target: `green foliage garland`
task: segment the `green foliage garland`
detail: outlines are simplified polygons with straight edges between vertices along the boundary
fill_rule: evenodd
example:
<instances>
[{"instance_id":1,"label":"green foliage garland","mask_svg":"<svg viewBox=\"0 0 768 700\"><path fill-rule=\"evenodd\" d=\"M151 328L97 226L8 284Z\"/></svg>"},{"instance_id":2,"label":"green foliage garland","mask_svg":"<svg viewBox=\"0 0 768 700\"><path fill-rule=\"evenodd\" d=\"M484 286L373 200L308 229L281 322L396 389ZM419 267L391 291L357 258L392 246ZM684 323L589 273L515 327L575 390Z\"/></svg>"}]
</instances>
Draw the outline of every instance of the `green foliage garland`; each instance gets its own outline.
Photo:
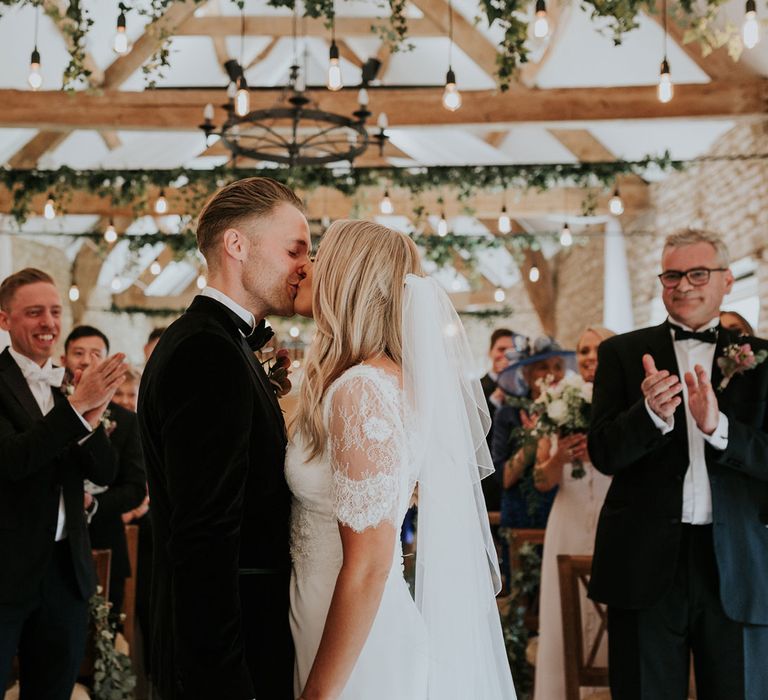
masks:
<instances>
[{"instance_id":1,"label":"green foliage garland","mask_svg":"<svg viewBox=\"0 0 768 700\"><path fill-rule=\"evenodd\" d=\"M109 619L110 605L105 599L100 588L89 600L90 613L94 628L95 649L94 674L94 685L93 690L95 700L132 700L134 696L133 691L136 684L136 677L132 669L130 658L115 649L115 631Z\"/></svg>"}]
</instances>

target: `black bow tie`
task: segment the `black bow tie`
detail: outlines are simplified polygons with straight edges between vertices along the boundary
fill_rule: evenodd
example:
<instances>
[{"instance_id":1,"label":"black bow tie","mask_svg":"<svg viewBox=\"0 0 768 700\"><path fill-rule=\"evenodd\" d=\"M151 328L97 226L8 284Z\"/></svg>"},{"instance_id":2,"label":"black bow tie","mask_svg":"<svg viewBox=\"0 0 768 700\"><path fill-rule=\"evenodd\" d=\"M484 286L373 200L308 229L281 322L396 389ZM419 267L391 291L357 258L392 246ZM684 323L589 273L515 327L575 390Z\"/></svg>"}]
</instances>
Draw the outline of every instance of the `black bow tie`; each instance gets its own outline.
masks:
<instances>
[{"instance_id":1,"label":"black bow tie","mask_svg":"<svg viewBox=\"0 0 768 700\"><path fill-rule=\"evenodd\" d=\"M673 329L675 341L686 340L695 340L701 342L713 344L717 342L718 332L718 328L716 327L711 328L701 331L690 331L674 324L670 323L670 327Z\"/></svg>"},{"instance_id":2,"label":"black bow tie","mask_svg":"<svg viewBox=\"0 0 768 700\"><path fill-rule=\"evenodd\" d=\"M274 335L273 328L265 326L267 321L263 320L252 330L245 324L246 331L244 328L245 339L250 349L255 352L260 350Z\"/></svg>"}]
</instances>

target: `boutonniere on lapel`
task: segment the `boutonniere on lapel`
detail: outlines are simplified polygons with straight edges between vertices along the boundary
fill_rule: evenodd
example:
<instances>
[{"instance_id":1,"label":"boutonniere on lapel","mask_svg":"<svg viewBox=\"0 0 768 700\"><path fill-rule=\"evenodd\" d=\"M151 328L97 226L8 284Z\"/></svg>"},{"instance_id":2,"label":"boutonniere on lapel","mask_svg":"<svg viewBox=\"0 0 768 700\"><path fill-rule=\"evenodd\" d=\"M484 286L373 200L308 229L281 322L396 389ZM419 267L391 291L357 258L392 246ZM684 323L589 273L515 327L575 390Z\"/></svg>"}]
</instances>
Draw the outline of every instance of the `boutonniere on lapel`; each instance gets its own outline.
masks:
<instances>
[{"instance_id":1,"label":"boutonniere on lapel","mask_svg":"<svg viewBox=\"0 0 768 700\"><path fill-rule=\"evenodd\" d=\"M755 353L749 344L730 344L724 348L723 355L717 359L717 363L723 375L723 378L717 388L719 391L723 391L728 385L733 377L737 375L753 369L768 358L768 350L763 349Z\"/></svg>"},{"instance_id":2,"label":"boutonniere on lapel","mask_svg":"<svg viewBox=\"0 0 768 700\"><path fill-rule=\"evenodd\" d=\"M108 437L113 433L117 426L117 421L112 420L110 408L106 408L100 419L100 423L104 429L105 432ZM64 382L60 388L63 394L67 397L72 396L76 387L70 382Z\"/></svg>"},{"instance_id":3,"label":"boutonniere on lapel","mask_svg":"<svg viewBox=\"0 0 768 700\"><path fill-rule=\"evenodd\" d=\"M270 365L270 359L261 363L266 368L267 377L273 390L278 398L284 397L291 391L292 385L289 376L291 364L289 353L287 349L281 349L276 354Z\"/></svg>"}]
</instances>

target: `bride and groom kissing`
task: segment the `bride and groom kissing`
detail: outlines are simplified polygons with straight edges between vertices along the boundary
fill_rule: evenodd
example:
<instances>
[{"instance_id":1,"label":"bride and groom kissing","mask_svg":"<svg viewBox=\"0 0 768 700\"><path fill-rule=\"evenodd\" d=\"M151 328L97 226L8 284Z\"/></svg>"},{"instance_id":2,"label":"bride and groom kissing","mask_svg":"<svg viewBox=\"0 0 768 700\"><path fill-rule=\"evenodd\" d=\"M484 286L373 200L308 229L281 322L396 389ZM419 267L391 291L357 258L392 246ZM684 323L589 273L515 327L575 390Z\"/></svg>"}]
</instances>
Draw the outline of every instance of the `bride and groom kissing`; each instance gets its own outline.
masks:
<instances>
[{"instance_id":1,"label":"bride and groom kissing","mask_svg":"<svg viewBox=\"0 0 768 700\"><path fill-rule=\"evenodd\" d=\"M493 470L485 439L489 421L480 382L466 377L472 358L463 328L445 293L421 271L418 250L408 236L371 222L338 220L324 235L311 276L309 228L299 199L290 189L268 178L249 178L229 184L208 201L198 219L197 244L207 263L209 285L162 337L144 372L139 399L139 417L153 509L154 548L150 638L152 679L163 700L289 700L411 700L444 699L507 700L515 697L495 599L499 584L498 567L479 482ZM291 316L295 311L315 316L316 333L307 356L297 413L288 432L275 393L253 352L270 337L263 320L269 315ZM417 484L419 497L418 551L415 601L403 577L399 529Z\"/></svg>"}]
</instances>

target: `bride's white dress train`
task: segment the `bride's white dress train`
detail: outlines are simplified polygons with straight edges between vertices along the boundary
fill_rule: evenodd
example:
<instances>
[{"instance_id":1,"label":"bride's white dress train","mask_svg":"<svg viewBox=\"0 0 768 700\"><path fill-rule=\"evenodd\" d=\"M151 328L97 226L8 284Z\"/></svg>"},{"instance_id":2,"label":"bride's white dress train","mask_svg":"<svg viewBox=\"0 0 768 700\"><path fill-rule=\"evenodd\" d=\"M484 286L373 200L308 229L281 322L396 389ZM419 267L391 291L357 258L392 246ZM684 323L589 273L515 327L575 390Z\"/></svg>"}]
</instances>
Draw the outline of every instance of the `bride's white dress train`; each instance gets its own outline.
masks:
<instances>
[{"instance_id":1,"label":"bride's white dress train","mask_svg":"<svg viewBox=\"0 0 768 700\"><path fill-rule=\"evenodd\" d=\"M404 579L399 530L412 495L416 479L409 453L404 422L402 392L394 376L370 365L358 365L347 370L330 387L324 400L324 420L330 439L324 456L306 463L300 439L289 446L286 458L286 476L293 495L291 545L294 567L291 585L291 626L296 649L295 690L297 698L303 688L317 652L342 559L342 550L338 521L359 532L387 521L394 526L395 547L391 570L373 626L340 699L345 700L427 700L428 658L426 627Z\"/></svg>"}]
</instances>

